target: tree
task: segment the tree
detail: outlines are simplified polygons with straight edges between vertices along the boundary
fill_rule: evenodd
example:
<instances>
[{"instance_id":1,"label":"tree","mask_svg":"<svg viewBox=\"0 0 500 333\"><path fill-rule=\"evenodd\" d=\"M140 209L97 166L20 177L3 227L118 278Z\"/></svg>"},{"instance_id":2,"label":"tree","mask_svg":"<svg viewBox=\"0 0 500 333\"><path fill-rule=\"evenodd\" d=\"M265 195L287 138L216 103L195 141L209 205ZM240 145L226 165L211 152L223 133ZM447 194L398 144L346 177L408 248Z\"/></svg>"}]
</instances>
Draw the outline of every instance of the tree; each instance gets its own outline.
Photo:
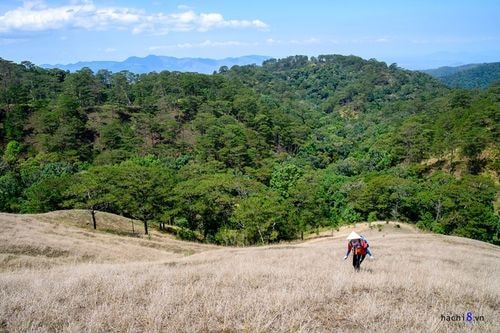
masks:
<instances>
[{"instance_id":1,"label":"tree","mask_svg":"<svg viewBox=\"0 0 500 333\"><path fill-rule=\"evenodd\" d=\"M175 179L172 171L159 165L142 166L133 161L127 162L123 162L118 168L115 178L115 195L120 212L125 215L143 221L145 234L149 234L148 227L148 222L155 220L159 221L168 210L171 209L170 203L171 201L172 189L175 183Z\"/></svg>"},{"instance_id":2,"label":"tree","mask_svg":"<svg viewBox=\"0 0 500 333\"><path fill-rule=\"evenodd\" d=\"M19 203L18 199L22 190L22 187L19 180L17 176L14 172L8 172L0 175L0 211L7 212L18 212L19 208Z\"/></svg>"},{"instance_id":3,"label":"tree","mask_svg":"<svg viewBox=\"0 0 500 333\"><path fill-rule=\"evenodd\" d=\"M303 238L303 232L309 228L314 228L317 232L319 227L327 224L328 220L328 208L326 204L326 199L321 190L318 177L315 174L309 173L300 178L294 186L290 190L288 200L291 210L290 215L293 216L296 224L296 228L301 231L301 238Z\"/></svg>"},{"instance_id":4,"label":"tree","mask_svg":"<svg viewBox=\"0 0 500 333\"><path fill-rule=\"evenodd\" d=\"M272 174L270 184L271 188L278 192L283 198L288 198L290 190L301 176L302 170L294 164L290 163L283 163L275 166Z\"/></svg>"},{"instance_id":5,"label":"tree","mask_svg":"<svg viewBox=\"0 0 500 333\"><path fill-rule=\"evenodd\" d=\"M92 106L102 102L103 97L102 94L102 85L93 74L92 70L86 67L67 76L64 82L64 94L69 96L75 99L79 106L86 107Z\"/></svg>"},{"instance_id":6,"label":"tree","mask_svg":"<svg viewBox=\"0 0 500 333\"><path fill-rule=\"evenodd\" d=\"M203 172L198 174L191 172L185 179L177 184L173 192L173 205L174 209L173 214L177 217L186 218L188 226L191 230L197 230L201 232L206 240L212 240L215 236L220 228L230 225L230 220L236 206L240 201L253 193L258 193L263 189L263 185L243 177L239 177L229 173L220 173L222 172L209 173Z\"/></svg>"},{"instance_id":7,"label":"tree","mask_svg":"<svg viewBox=\"0 0 500 333\"><path fill-rule=\"evenodd\" d=\"M67 207L82 207L89 210L92 217L92 221L95 227L95 210L100 209L105 209L110 212L115 213L143 221L145 234L149 234L148 222L154 219L159 220L168 207L169 195L174 182L173 175L169 169L163 168L158 164L142 166L139 161L130 160L119 165L94 167L77 175L74 179L74 185L69 188L67 192L69 198L66 202Z\"/></svg>"},{"instance_id":8,"label":"tree","mask_svg":"<svg viewBox=\"0 0 500 333\"><path fill-rule=\"evenodd\" d=\"M61 174L63 175L49 177L45 176L27 188L23 192L23 199L20 205L20 211L23 213L39 213L48 212L61 209L63 208L64 192L71 184L71 180L70 176L66 174Z\"/></svg>"},{"instance_id":9,"label":"tree","mask_svg":"<svg viewBox=\"0 0 500 333\"><path fill-rule=\"evenodd\" d=\"M3 156L3 160L8 163L11 164L16 163L19 157L19 153L21 152L21 145L16 141L10 141L7 145L4 152Z\"/></svg>"},{"instance_id":10,"label":"tree","mask_svg":"<svg viewBox=\"0 0 500 333\"><path fill-rule=\"evenodd\" d=\"M87 119L86 115L78 105L78 101L74 98L67 95L61 94L54 105L46 108L45 107L33 113L30 119L30 127L33 132L31 140L36 148L38 152L54 152L59 154L61 160L81 161L91 159L90 148L92 137L86 127L86 123Z\"/></svg>"},{"instance_id":11,"label":"tree","mask_svg":"<svg viewBox=\"0 0 500 333\"><path fill-rule=\"evenodd\" d=\"M130 105L132 102L131 98L132 96L130 87L130 83L135 80L135 75L127 71L123 71L121 72L112 74L109 79L110 85L109 100L114 103L119 104L126 105Z\"/></svg>"},{"instance_id":12,"label":"tree","mask_svg":"<svg viewBox=\"0 0 500 333\"><path fill-rule=\"evenodd\" d=\"M281 239L283 239L279 232L280 228L285 222L286 217L284 205L280 202L279 197L276 193L270 192L251 195L241 200L236 206L234 214L231 218L232 222L240 228L245 235L248 244L254 244L259 243L264 244Z\"/></svg>"},{"instance_id":13,"label":"tree","mask_svg":"<svg viewBox=\"0 0 500 333\"><path fill-rule=\"evenodd\" d=\"M64 194L71 181L70 176L79 170L79 164L64 162L51 161L49 157L44 157L44 155L40 155L33 158L29 158L21 163L20 162L18 170L20 177L20 181L23 187L22 194L18 197L21 212L26 213L39 213L51 211L63 208Z\"/></svg>"},{"instance_id":14,"label":"tree","mask_svg":"<svg viewBox=\"0 0 500 333\"><path fill-rule=\"evenodd\" d=\"M419 215L416 211L417 207L414 202L414 195L417 191L418 185L411 180L388 174L372 174L367 177L365 186L351 192L349 195L350 200L354 203L354 207L357 211L362 213L363 217L367 217L368 213L375 212L380 217L384 219L393 219L398 220L402 219L413 220Z\"/></svg>"},{"instance_id":15,"label":"tree","mask_svg":"<svg viewBox=\"0 0 500 333\"><path fill-rule=\"evenodd\" d=\"M87 171L83 171L73 177L73 181L67 190L66 195L71 198L65 202L65 206L73 208L82 208L86 209L90 212L92 224L94 229L97 229L96 214L96 210L105 210L115 203L115 200L112 194L112 189L109 185L109 177L114 174L114 168L106 167L96 167Z\"/></svg>"}]
</instances>

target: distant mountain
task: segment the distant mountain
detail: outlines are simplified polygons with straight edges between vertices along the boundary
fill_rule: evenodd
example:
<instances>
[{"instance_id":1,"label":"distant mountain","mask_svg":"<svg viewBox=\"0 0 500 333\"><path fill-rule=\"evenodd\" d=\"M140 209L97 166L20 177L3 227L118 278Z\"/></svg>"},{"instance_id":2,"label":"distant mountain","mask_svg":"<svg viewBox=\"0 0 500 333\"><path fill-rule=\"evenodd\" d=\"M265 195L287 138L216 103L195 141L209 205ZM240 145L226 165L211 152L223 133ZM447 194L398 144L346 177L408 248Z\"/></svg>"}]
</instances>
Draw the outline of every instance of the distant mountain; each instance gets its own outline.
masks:
<instances>
[{"instance_id":1,"label":"distant mountain","mask_svg":"<svg viewBox=\"0 0 500 333\"><path fill-rule=\"evenodd\" d=\"M445 84L451 87L458 87L467 89L480 88L484 88L488 86L493 82L500 79L500 62L493 63L471 64L455 67L443 67L421 71L424 72L440 80Z\"/></svg>"},{"instance_id":2,"label":"distant mountain","mask_svg":"<svg viewBox=\"0 0 500 333\"><path fill-rule=\"evenodd\" d=\"M159 72L165 70L172 71L205 73L209 74L223 66L231 67L235 65L262 64L262 62L271 58L267 56L253 55L220 59L198 58L179 58L164 56L149 55L145 57L130 57L124 61L120 62L116 61L97 61L81 62L66 65L58 64L54 65L44 64L40 67L49 68L57 68L73 72L83 68L87 67L96 72L101 69L106 69L114 72L118 72L123 70L127 70L134 73L140 73Z\"/></svg>"}]
</instances>

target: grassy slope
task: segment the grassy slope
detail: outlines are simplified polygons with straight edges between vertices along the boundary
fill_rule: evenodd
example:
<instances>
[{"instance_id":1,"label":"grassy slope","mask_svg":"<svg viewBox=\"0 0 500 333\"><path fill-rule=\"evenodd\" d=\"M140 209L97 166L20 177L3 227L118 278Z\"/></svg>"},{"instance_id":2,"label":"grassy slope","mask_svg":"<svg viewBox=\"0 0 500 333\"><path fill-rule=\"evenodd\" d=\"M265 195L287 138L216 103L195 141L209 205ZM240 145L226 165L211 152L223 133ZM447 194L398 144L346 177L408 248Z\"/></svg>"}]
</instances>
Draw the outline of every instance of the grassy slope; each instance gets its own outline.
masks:
<instances>
[{"instance_id":1,"label":"grassy slope","mask_svg":"<svg viewBox=\"0 0 500 333\"><path fill-rule=\"evenodd\" d=\"M246 331L250 332L331 331L423 331L454 332L462 330L489 332L499 332L500 287L498 280L500 269L500 249L492 245L468 239L420 233L408 225L382 224L382 231L361 224L353 228L344 228L330 236L299 243L249 248L220 248L176 241L155 233L150 239L128 237L91 231L85 224L88 216L82 210L28 216L0 214L0 331L169 331ZM350 262L343 261L345 237L352 229L365 233L370 241L376 260L363 263L362 272L354 274ZM461 314L468 310L484 317L484 322L468 323L449 323L440 321L441 314ZM124 228L130 222L114 216L101 214L100 218L110 223L110 227Z\"/></svg>"},{"instance_id":2,"label":"grassy slope","mask_svg":"<svg viewBox=\"0 0 500 333\"><path fill-rule=\"evenodd\" d=\"M146 238L143 234L142 223L111 214L100 212L96 213L98 232L92 230L90 216L86 210L70 210L34 215L0 214L0 272L27 268L36 269L43 269L62 265L88 263L123 263L153 261L178 258L195 253L216 248L214 246L178 241L159 233L153 229L150 230L151 237ZM127 237L122 234L132 235L132 222L134 223L135 237Z\"/></svg>"}]
</instances>

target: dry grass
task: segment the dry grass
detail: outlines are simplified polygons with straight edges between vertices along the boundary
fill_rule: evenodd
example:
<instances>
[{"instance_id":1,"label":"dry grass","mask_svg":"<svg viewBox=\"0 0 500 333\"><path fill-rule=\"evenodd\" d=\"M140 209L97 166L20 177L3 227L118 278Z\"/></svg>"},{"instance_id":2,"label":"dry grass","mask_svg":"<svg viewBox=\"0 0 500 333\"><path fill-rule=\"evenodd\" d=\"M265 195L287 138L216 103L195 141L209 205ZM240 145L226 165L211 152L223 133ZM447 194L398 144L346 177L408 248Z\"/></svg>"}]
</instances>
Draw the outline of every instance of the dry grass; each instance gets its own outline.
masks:
<instances>
[{"instance_id":1,"label":"dry grass","mask_svg":"<svg viewBox=\"0 0 500 333\"><path fill-rule=\"evenodd\" d=\"M57 266L84 263L126 263L163 260L176 258L216 248L208 245L178 241L170 238L152 229L150 237L146 237L141 234L141 228L134 238L101 232L105 230L124 235L130 226L130 220L115 215L104 213L98 213L98 230L94 231L89 223L90 217L86 211L80 210L74 210L35 215L0 214L0 272L5 271L32 269L45 269ZM136 226L141 226L139 221L135 221Z\"/></svg>"},{"instance_id":2,"label":"dry grass","mask_svg":"<svg viewBox=\"0 0 500 333\"><path fill-rule=\"evenodd\" d=\"M185 243L190 255L167 250L179 242L157 236L150 240L101 234L56 224L37 221L36 217L0 215L1 262L0 267L0 330L15 332L38 331L77 332L82 331L103 332L333 332L365 331L370 332L455 332L459 331L500 332L500 287L498 280L500 269L500 251L498 247L468 239L422 234L405 225L384 224L382 231L359 224L354 230L364 232L370 241L376 260L362 263L362 272L354 273L350 263L342 260L348 229L343 229L331 237L320 238L303 243L251 248L217 248ZM441 314L463 314L467 311L484 316L484 321L474 323L441 321ZM144 246L145 242L157 242L159 247ZM29 248L50 248L39 253ZM25 257L5 261L5 256ZM93 255L93 260L86 259L84 255Z\"/></svg>"}]
</instances>

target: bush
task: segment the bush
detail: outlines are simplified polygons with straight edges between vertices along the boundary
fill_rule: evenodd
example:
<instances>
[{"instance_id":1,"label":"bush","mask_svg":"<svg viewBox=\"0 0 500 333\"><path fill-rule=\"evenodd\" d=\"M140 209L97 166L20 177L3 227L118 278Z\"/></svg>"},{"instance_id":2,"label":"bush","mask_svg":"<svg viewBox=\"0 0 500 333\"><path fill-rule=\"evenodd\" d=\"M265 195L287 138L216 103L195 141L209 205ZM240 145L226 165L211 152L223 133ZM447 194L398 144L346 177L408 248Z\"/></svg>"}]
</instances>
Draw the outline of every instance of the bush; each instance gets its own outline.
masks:
<instances>
[{"instance_id":1,"label":"bush","mask_svg":"<svg viewBox=\"0 0 500 333\"><path fill-rule=\"evenodd\" d=\"M441 234L445 234L445 230L443 226L437 222L434 222L431 227L431 231L437 233Z\"/></svg>"},{"instance_id":2,"label":"bush","mask_svg":"<svg viewBox=\"0 0 500 333\"><path fill-rule=\"evenodd\" d=\"M417 228L418 228L422 230L430 230L434 221L434 219L431 213L429 212L425 212L421 218L416 224Z\"/></svg>"},{"instance_id":3,"label":"bush","mask_svg":"<svg viewBox=\"0 0 500 333\"><path fill-rule=\"evenodd\" d=\"M377 213L373 211L369 213L367 219L369 222L376 221L378 220L377 215Z\"/></svg>"},{"instance_id":4,"label":"bush","mask_svg":"<svg viewBox=\"0 0 500 333\"><path fill-rule=\"evenodd\" d=\"M188 228L188 222L186 218L180 217L182 218L175 218L174 223L175 226L182 228Z\"/></svg>"},{"instance_id":5,"label":"bush","mask_svg":"<svg viewBox=\"0 0 500 333\"><path fill-rule=\"evenodd\" d=\"M247 245L246 238L243 232L239 230L224 228L223 228L219 230L215 236L215 240L218 244L226 246L242 246Z\"/></svg>"},{"instance_id":6,"label":"bush","mask_svg":"<svg viewBox=\"0 0 500 333\"><path fill-rule=\"evenodd\" d=\"M177 236L182 240L195 241L199 241L199 242L203 240L203 236L197 232L191 230L186 228L180 228L177 233Z\"/></svg>"},{"instance_id":7,"label":"bush","mask_svg":"<svg viewBox=\"0 0 500 333\"><path fill-rule=\"evenodd\" d=\"M164 225L162 231L163 231L170 234L177 236L179 232L179 230L182 230L178 227L173 225Z\"/></svg>"}]
</instances>

